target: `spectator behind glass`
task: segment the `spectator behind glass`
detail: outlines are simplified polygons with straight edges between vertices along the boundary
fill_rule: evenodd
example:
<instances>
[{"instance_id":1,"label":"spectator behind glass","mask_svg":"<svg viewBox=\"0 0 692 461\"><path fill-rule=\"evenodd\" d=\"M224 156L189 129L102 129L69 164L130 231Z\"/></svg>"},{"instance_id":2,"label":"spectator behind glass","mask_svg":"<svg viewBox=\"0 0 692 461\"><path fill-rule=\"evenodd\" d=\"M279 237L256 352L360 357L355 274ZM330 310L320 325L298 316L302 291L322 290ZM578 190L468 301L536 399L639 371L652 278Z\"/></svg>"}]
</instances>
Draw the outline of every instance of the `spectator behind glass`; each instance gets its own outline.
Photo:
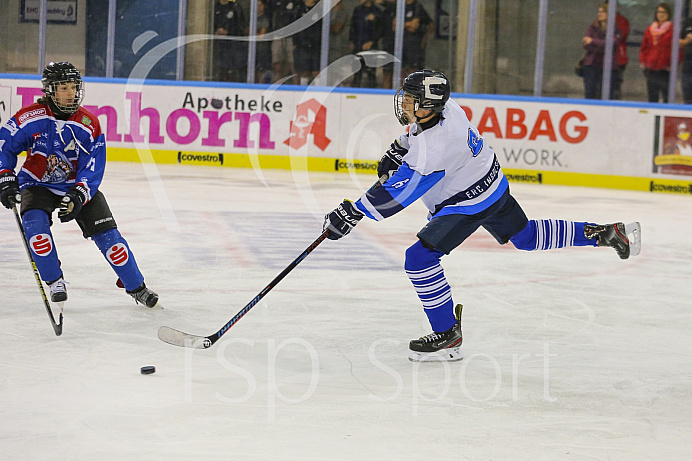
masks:
<instances>
[{"instance_id":1,"label":"spectator behind glass","mask_svg":"<svg viewBox=\"0 0 692 461\"><path fill-rule=\"evenodd\" d=\"M427 45L427 41L434 28L434 23L422 5L415 0L406 0L402 61L402 69L403 75L408 75L417 70L425 68L425 50Z\"/></svg>"},{"instance_id":2,"label":"spectator behind glass","mask_svg":"<svg viewBox=\"0 0 692 461\"><path fill-rule=\"evenodd\" d=\"M617 53L618 75L613 77L613 99L620 100L622 97L621 87L624 80L624 73L628 63L627 44L627 39L629 35L630 27L629 21L619 12L621 6L617 6L616 24L620 31L621 35L621 40L617 48Z\"/></svg>"},{"instance_id":3,"label":"spectator behind glass","mask_svg":"<svg viewBox=\"0 0 692 461\"><path fill-rule=\"evenodd\" d=\"M298 32L293 36L294 50L294 69L298 73L300 80L300 85L307 85L318 75L320 68L321 34L322 24L322 18L305 29ZM312 16L313 9L318 0L306 0L296 6L296 20L308 15ZM318 13L315 9L314 13Z\"/></svg>"},{"instance_id":4,"label":"spectator behind glass","mask_svg":"<svg viewBox=\"0 0 692 461\"><path fill-rule=\"evenodd\" d=\"M640 66L643 70L646 77L648 98L648 102L659 102L659 97L664 102L668 102L668 92L672 49L673 25L671 21L671 7L665 3L660 3L656 9L654 22L646 29L640 49L639 58Z\"/></svg>"},{"instance_id":5,"label":"spectator behind glass","mask_svg":"<svg viewBox=\"0 0 692 461\"><path fill-rule=\"evenodd\" d=\"M213 44L213 76L215 81L244 81L246 77L247 57L247 43L243 41L223 39L214 39ZM214 7L214 34L218 36L245 36L246 22L242 11L235 1L227 0L216 0Z\"/></svg>"},{"instance_id":6,"label":"spectator behind glass","mask_svg":"<svg viewBox=\"0 0 692 461\"><path fill-rule=\"evenodd\" d=\"M349 20L347 11L343 7L343 1L338 1L332 8L330 12L330 30L329 53L329 64L340 58L348 54L348 48L347 25Z\"/></svg>"},{"instance_id":7,"label":"spectator behind glass","mask_svg":"<svg viewBox=\"0 0 692 461\"><path fill-rule=\"evenodd\" d=\"M377 49L377 44L382 34L381 30L382 26L381 19L382 11L370 0L361 0L361 3L354 8L350 25L349 34L350 50L355 54L364 51L368 51ZM375 69L366 66L364 60L361 59L361 68L355 75L353 81L353 86L358 88L362 86L372 88L376 87L376 80ZM365 83L363 84L363 75L365 75Z\"/></svg>"},{"instance_id":8,"label":"spectator behind glass","mask_svg":"<svg viewBox=\"0 0 692 461\"><path fill-rule=\"evenodd\" d=\"M692 17L686 19L682 26L681 34L679 43L683 54L682 61L682 90L685 104L692 104Z\"/></svg>"},{"instance_id":9,"label":"spectator behind glass","mask_svg":"<svg viewBox=\"0 0 692 461\"><path fill-rule=\"evenodd\" d=\"M376 4L382 11L381 22L382 20L381 32L382 30L381 48L388 53L394 55L395 28L396 8L396 0L376 0ZM383 68L383 88L388 89L392 89L393 63L388 63Z\"/></svg>"},{"instance_id":10,"label":"spectator behind glass","mask_svg":"<svg viewBox=\"0 0 692 461\"><path fill-rule=\"evenodd\" d=\"M272 68L273 72L272 79L275 82L294 73L293 64L293 48L293 40L291 36L281 38L277 38L272 41L271 49L272 55ZM271 7L273 14L273 30L278 30L292 23L295 19L295 9L301 0L272 0ZM293 83L292 79L288 79L286 83Z\"/></svg>"},{"instance_id":11,"label":"spectator behind glass","mask_svg":"<svg viewBox=\"0 0 692 461\"><path fill-rule=\"evenodd\" d=\"M585 36L582 39L582 44L586 52L583 63L583 74L585 94L585 99L596 99L600 97L602 84L606 37L607 18L608 4L604 3L599 6L597 20L590 25ZM613 38L614 42L612 64L611 84L610 99L613 99L614 80L619 79L617 59L616 53L621 39L621 35L617 25Z\"/></svg>"},{"instance_id":12,"label":"spectator behind glass","mask_svg":"<svg viewBox=\"0 0 692 461\"><path fill-rule=\"evenodd\" d=\"M330 15L330 28L329 51L328 61L330 65L339 59L349 54L348 31L349 17L349 13L344 9L342 1L338 1L332 8ZM328 80L327 84L330 86L350 86L352 82L351 69L350 65L346 66L342 64L337 67L330 68L328 75Z\"/></svg>"},{"instance_id":13,"label":"spectator behind glass","mask_svg":"<svg viewBox=\"0 0 692 461\"><path fill-rule=\"evenodd\" d=\"M257 41L256 48L256 70L255 79L256 83L271 83L272 58L271 49L271 43L267 41ZM258 0L257 5L257 24L256 33L258 38L263 36L269 31L270 23L265 8L265 0Z\"/></svg>"}]
</instances>

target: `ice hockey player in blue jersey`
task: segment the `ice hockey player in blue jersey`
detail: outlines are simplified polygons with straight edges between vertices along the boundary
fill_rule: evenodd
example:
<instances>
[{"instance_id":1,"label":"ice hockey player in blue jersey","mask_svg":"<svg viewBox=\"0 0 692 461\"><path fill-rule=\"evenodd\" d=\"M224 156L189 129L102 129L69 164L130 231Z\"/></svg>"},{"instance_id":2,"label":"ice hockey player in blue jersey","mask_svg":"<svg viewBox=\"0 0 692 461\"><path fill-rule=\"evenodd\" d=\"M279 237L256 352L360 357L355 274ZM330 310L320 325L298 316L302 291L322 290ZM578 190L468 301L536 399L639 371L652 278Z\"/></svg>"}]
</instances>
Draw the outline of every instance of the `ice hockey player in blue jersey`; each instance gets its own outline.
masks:
<instances>
[{"instance_id":1,"label":"ice hockey player in blue jersey","mask_svg":"<svg viewBox=\"0 0 692 461\"><path fill-rule=\"evenodd\" d=\"M408 126L408 132L395 140L380 161L377 175L388 178L381 187L373 188L354 203L346 199L325 217L324 229L329 231L328 238L335 240L347 235L364 216L378 221L393 215L420 198L429 210L429 222L417 233L418 241L406 250L405 270L419 297L432 328L432 333L409 342L410 361L461 360L460 347L462 343L461 305L455 305L440 261L480 227L484 228L501 244L512 243L517 249L531 251L576 246L605 246L614 248L622 260L640 253L640 223L598 225L593 223L558 220L529 220L510 192L508 182L494 153L472 125L459 105L449 100L450 86L446 77L440 71L422 70L409 74L395 96L395 114L402 125Z\"/></svg>"},{"instance_id":2,"label":"ice hockey player in blue jersey","mask_svg":"<svg viewBox=\"0 0 692 461\"><path fill-rule=\"evenodd\" d=\"M105 138L97 118L80 105L84 95L84 85L79 71L72 64L65 62L51 63L43 70L42 83L44 95L35 103L20 109L0 130L0 203L10 210L20 202L23 228L39 273L49 287L51 300L56 303L63 303L67 298L66 284L51 232L53 211L57 209L60 222L76 221L85 237L93 240L119 278L117 284L139 303L152 308L158 303L158 295L147 287L127 242L121 235L104 196L99 187L103 178L106 159ZM27 156L18 174L15 174L18 155L26 150Z\"/></svg>"}]
</instances>

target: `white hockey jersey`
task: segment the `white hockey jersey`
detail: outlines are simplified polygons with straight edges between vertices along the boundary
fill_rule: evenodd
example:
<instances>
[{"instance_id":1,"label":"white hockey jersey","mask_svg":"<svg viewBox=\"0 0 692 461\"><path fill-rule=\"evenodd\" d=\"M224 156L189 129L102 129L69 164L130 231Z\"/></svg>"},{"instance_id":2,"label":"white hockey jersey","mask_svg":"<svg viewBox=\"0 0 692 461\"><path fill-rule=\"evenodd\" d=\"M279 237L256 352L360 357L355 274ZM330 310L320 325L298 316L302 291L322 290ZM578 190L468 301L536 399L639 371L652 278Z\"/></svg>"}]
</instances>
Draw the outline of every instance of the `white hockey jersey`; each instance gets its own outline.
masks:
<instances>
[{"instance_id":1,"label":"white hockey jersey","mask_svg":"<svg viewBox=\"0 0 692 461\"><path fill-rule=\"evenodd\" d=\"M508 184L495 154L487 145L469 121L465 113L458 104L451 100L446 103L440 122L420 133L416 124L409 125L409 151L404 157L404 163L385 184L364 194L356 203L357 208L372 219L380 220L397 213L420 197L430 212L430 217L451 214L474 214L484 210L497 201L508 188Z\"/></svg>"}]
</instances>

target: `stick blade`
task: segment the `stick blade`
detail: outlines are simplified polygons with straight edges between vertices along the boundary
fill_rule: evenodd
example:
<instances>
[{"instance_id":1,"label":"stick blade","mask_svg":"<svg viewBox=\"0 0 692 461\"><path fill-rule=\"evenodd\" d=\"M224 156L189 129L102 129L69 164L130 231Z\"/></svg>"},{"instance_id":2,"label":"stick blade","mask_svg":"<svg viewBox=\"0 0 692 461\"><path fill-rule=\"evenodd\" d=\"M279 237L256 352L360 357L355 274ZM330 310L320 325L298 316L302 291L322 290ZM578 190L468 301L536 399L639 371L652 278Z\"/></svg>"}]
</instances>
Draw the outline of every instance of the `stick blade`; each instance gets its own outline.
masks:
<instances>
[{"instance_id":1,"label":"stick blade","mask_svg":"<svg viewBox=\"0 0 692 461\"><path fill-rule=\"evenodd\" d=\"M160 340L169 344L181 347L200 349L208 349L213 343L207 337L188 334L166 326L161 326L158 331L158 336Z\"/></svg>"},{"instance_id":2,"label":"stick blade","mask_svg":"<svg viewBox=\"0 0 692 461\"><path fill-rule=\"evenodd\" d=\"M58 314L58 322L55 321L55 317L51 309L47 300L46 301L46 308L48 312L50 320L56 336L62 336L63 318L64 302L60 302L56 303L59 309L57 310Z\"/></svg>"},{"instance_id":3,"label":"stick blade","mask_svg":"<svg viewBox=\"0 0 692 461\"><path fill-rule=\"evenodd\" d=\"M60 336L62 335L63 323L63 314L61 311L59 315L59 319L58 323L53 322L52 320L52 325L56 336Z\"/></svg>"},{"instance_id":4,"label":"stick blade","mask_svg":"<svg viewBox=\"0 0 692 461\"><path fill-rule=\"evenodd\" d=\"M54 327L54 331L57 337L62 335L63 325L63 315L61 312L59 315L59 321L56 326L55 324Z\"/></svg>"}]
</instances>

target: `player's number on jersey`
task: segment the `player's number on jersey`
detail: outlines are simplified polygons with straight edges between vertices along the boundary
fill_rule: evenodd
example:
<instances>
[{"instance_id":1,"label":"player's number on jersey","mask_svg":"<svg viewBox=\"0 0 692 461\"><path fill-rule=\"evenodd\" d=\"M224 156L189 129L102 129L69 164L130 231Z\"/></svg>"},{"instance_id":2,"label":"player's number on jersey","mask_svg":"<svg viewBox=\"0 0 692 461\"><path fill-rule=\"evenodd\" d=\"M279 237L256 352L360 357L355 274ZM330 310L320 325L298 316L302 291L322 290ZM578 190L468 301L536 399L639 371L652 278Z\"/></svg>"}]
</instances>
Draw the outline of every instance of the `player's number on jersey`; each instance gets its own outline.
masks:
<instances>
[{"instance_id":1,"label":"player's number on jersey","mask_svg":"<svg viewBox=\"0 0 692 461\"><path fill-rule=\"evenodd\" d=\"M473 129L469 128L468 133L468 145L473 154L474 157L478 155L481 151L483 147L483 138L479 136L475 133Z\"/></svg>"},{"instance_id":2,"label":"player's number on jersey","mask_svg":"<svg viewBox=\"0 0 692 461\"><path fill-rule=\"evenodd\" d=\"M94 170L95 172L95 159L92 157L89 161L86 167L86 169L88 169L93 172Z\"/></svg>"}]
</instances>

